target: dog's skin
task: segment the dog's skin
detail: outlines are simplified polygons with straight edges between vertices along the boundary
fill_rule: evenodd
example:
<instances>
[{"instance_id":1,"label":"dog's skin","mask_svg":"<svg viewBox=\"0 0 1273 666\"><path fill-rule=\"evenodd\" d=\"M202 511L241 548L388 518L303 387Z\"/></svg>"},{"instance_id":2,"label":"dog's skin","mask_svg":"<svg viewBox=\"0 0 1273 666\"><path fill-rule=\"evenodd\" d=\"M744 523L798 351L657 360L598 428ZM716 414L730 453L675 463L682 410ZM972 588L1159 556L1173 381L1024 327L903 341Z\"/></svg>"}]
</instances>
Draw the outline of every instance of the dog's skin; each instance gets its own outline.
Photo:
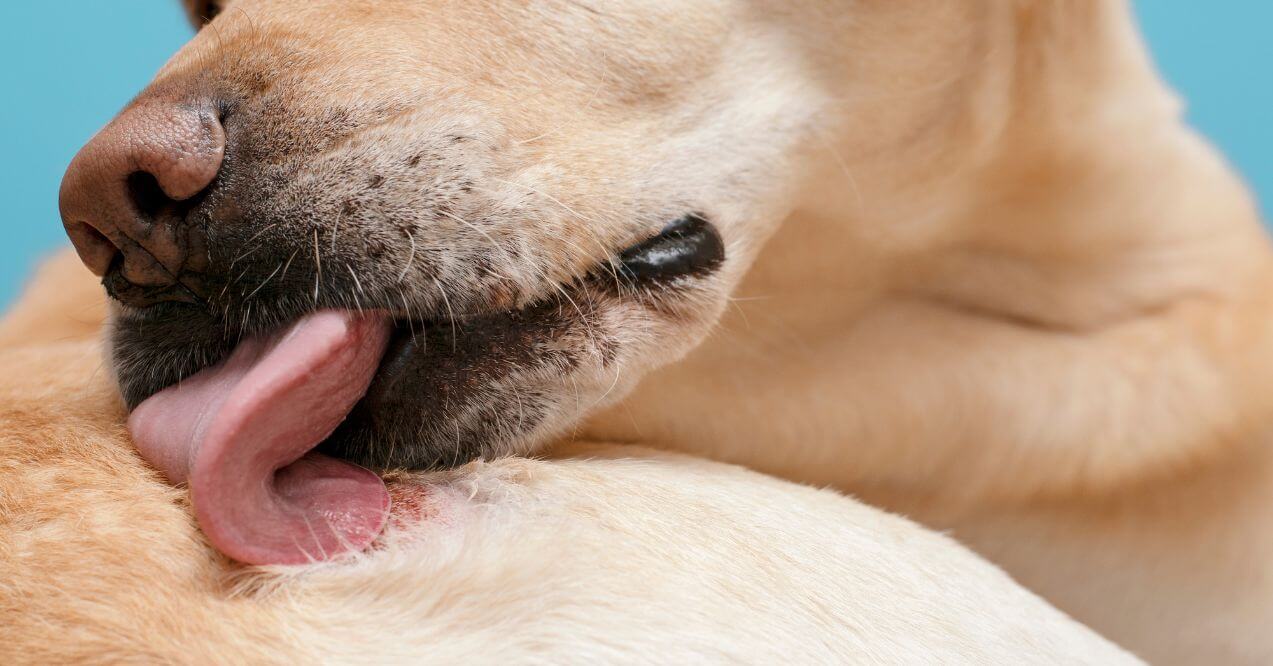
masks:
<instances>
[{"instance_id":1,"label":"dog's skin","mask_svg":"<svg viewBox=\"0 0 1273 666\"><path fill-rule=\"evenodd\" d=\"M136 454L123 429L123 407L102 368L92 308L102 300L85 272L63 261L46 269L16 311L0 323L0 609L0 660L7 664L88 663L439 663L1018 663L1140 663L1020 587L991 565L944 537L827 491L804 488L727 465L631 447L582 445L554 462L513 459L470 464L451 471L396 476L394 525L373 551L354 560L287 568L244 570L209 549L190 517L186 494L169 486Z\"/></svg>"},{"instance_id":2,"label":"dog's skin","mask_svg":"<svg viewBox=\"0 0 1273 666\"><path fill-rule=\"evenodd\" d=\"M1273 466L1263 441L1272 416L1273 264L1251 200L1217 155L1180 124L1178 106L1154 75L1124 3L1103 0L946 2L712 0L660 3L233 0L192 10L214 18L132 106L217 99L228 140L221 180L180 212L180 242L199 248L194 263L115 266L106 286L131 306L115 306L114 368L130 405L223 357L237 340L324 306L385 308L444 343L407 357L413 379L387 401L366 403L327 449L375 466L457 464L474 457L538 451L564 436L675 448L853 492L963 537L1053 601L1119 642L1160 661L1262 662L1272 658L1273 534L1265 525ZM620 266L628 249L689 215L700 215L723 241L724 256L662 281L633 280ZM130 278L155 274L156 265L179 281L155 308Z\"/></svg>"}]
</instances>

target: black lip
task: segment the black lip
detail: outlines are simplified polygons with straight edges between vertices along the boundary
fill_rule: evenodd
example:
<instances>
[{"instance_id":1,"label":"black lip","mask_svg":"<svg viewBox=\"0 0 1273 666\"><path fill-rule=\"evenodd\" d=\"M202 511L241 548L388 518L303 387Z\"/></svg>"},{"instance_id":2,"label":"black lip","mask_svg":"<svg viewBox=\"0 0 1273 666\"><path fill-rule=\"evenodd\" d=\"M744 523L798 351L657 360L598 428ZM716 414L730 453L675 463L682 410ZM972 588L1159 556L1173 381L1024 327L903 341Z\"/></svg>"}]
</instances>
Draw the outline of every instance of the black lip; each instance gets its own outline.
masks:
<instances>
[{"instance_id":1,"label":"black lip","mask_svg":"<svg viewBox=\"0 0 1273 666\"><path fill-rule=\"evenodd\" d=\"M634 281L664 281L686 276L701 275L715 270L723 262L725 255L724 243L715 226L700 214L690 214L669 224L656 236L624 250L619 256L619 266L624 275Z\"/></svg>"},{"instance_id":2,"label":"black lip","mask_svg":"<svg viewBox=\"0 0 1273 666\"><path fill-rule=\"evenodd\" d=\"M376 372L366 394L360 402L376 402L384 400L396 391L413 356L423 351L423 344L416 331L426 329L427 325L420 322L410 322L396 321L394 332L379 367Z\"/></svg>"}]
</instances>

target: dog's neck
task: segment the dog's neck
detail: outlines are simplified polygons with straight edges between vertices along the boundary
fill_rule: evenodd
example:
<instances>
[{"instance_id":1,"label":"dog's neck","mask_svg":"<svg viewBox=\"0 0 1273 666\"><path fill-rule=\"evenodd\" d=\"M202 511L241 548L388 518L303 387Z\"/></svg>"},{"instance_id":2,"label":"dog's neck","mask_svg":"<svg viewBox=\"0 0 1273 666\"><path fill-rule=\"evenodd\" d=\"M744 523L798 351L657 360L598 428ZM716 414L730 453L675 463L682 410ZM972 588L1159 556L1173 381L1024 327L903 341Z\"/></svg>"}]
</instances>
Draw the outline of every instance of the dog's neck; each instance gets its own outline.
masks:
<instances>
[{"instance_id":1,"label":"dog's neck","mask_svg":"<svg viewBox=\"0 0 1273 666\"><path fill-rule=\"evenodd\" d=\"M651 375L632 398L595 421L588 434L686 448L814 483L830 483L862 493L934 492L945 499L1088 492L1171 473L1183 462L1233 449L1219 445L1247 439L1273 408L1273 296L1264 296L1273 263L1251 199L1217 155L1179 122L1178 104L1159 83L1125 8L1118 3L986 3L994 6L945 10L998 13L974 34L926 35L934 80L877 86L888 94L847 99L826 138L802 205L763 250L717 334L685 362Z\"/></svg>"}]
</instances>

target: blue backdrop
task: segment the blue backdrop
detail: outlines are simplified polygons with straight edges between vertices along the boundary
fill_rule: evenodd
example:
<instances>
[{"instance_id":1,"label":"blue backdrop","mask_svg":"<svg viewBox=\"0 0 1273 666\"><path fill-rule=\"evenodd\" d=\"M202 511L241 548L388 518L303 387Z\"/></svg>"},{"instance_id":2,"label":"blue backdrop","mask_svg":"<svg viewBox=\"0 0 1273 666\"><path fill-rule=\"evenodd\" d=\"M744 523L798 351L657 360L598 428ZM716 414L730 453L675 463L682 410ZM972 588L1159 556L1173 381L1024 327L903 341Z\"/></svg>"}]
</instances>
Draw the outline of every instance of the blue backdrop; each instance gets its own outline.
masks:
<instances>
[{"instance_id":1,"label":"blue backdrop","mask_svg":"<svg viewBox=\"0 0 1273 666\"><path fill-rule=\"evenodd\" d=\"M149 80L153 73L191 34L176 0L121 0L98 2L91 0L0 0L0 87L0 200L4 205L0 217L0 307L9 302L36 261L64 242L57 211L57 192L62 172L77 149ZM1258 191L1265 204L1273 200L1273 94L1273 44L1267 29L1273 22L1273 3L1262 0L1141 0L1136 4L1146 33L1166 77L1189 100L1191 121L1220 145Z\"/></svg>"}]
</instances>

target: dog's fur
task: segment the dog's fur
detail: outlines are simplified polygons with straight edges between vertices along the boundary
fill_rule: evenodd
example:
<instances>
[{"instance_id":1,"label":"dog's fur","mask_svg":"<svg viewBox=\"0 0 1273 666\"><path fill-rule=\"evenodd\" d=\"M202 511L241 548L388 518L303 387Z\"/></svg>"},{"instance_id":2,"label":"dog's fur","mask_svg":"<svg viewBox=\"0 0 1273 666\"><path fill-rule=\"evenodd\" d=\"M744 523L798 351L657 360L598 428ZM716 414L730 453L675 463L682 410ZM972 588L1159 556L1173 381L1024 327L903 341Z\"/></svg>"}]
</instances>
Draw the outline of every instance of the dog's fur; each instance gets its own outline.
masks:
<instances>
[{"instance_id":1,"label":"dog's fur","mask_svg":"<svg viewBox=\"0 0 1273 666\"><path fill-rule=\"evenodd\" d=\"M123 406L101 370L92 281L64 260L46 270L16 310L0 326L0 579L0 660L7 664L88 663L640 663L1133 663L1137 661L1015 584L1007 576L948 539L827 491L809 489L722 464L630 447L586 445L555 461L509 459L394 479L395 523L375 550L352 561L248 572L207 548L189 514L187 495L165 484L134 452L123 430Z\"/></svg>"},{"instance_id":2,"label":"dog's fur","mask_svg":"<svg viewBox=\"0 0 1273 666\"><path fill-rule=\"evenodd\" d=\"M270 231L278 262L260 261L241 288L263 323L296 287L269 278L301 244L330 247L341 215L290 216L299 201L340 212L342 199L354 201L368 245L331 245L334 259L366 269L366 284L322 283L328 293L404 299L405 310L441 314L446 283L461 308L524 307L574 279L663 220L694 209L716 222L730 252L719 272L668 292L631 299L582 287L566 295L584 323L562 342L574 356L567 373L530 371L490 380L479 401L534 393L541 418L502 429L469 453L527 452L571 431L586 441L621 441L681 449L794 479L836 486L955 533L1066 610L1120 642L1160 661L1268 661L1273 641L1262 629L1273 617L1273 532L1261 520L1272 504L1273 461L1264 442L1273 412L1273 263L1251 199L1214 152L1180 124L1178 105L1157 80L1124 3L1100 0L921 1L705 0L684 3L476 2L234 0L161 74L150 96L226 81L248 93L242 125L305 158L250 153L276 181L251 211L263 219L298 219L311 226ZM455 198L456 217L478 216L485 234L426 206L393 207L395 186L418 192L417 174L401 172L423 140L442 185L477 181L481 196ZM491 262L496 279L466 274L467 263L413 264L419 244ZM181 377L212 358L158 356L160 370ZM118 359L127 391L129 362L152 369L158 358L134 346ZM458 131L477 140L465 153L429 143ZM389 169L389 179L350 180L349 165ZM396 227L425 235L408 245L378 241ZM459 428L490 414L463 410L446 416ZM120 309L115 320L125 332L138 313ZM616 405L579 423L591 408L626 397ZM266 86L258 75L270 68L285 74Z\"/></svg>"},{"instance_id":3,"label":"dog's fur","mask_svg":"<svg viewBox=\"0 0 1273 666\"><path fill-rule=\"evenodd\" d=\"M1156 663L1268 663L1273 660L1273 588L1273 490L1273 262L1251 198L1215 152L1181 124L1180 106L1157 80L1123 2L1026 2L890 3L970 16L944 22L953 42L932 39L945 64L922 69L888 47L897 32L879 26L881 49L862 58L883 58L907 76L903 84L851 100L834 149L844 169L828 171L759 257L716 335L684 361L647 377L633 396L592 422L585 435L658 444L738 463L791 479L837 487L951 533L1075 616ZM896 116L926 121L900 125Z\"/></svg>"}]
</instances>

